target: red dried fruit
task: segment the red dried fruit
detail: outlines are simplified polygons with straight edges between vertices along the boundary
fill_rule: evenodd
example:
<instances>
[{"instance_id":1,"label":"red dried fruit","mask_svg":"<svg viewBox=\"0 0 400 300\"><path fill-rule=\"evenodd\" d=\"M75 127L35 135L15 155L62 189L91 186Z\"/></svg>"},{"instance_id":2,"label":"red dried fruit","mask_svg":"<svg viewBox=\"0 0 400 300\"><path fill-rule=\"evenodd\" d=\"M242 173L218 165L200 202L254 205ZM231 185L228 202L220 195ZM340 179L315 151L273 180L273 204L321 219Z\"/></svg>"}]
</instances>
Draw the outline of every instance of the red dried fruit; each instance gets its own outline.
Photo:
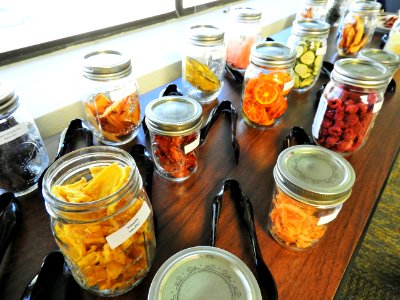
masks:
<instances>
[{"instance_id":1,"label":"red dried fruit","mask_svg":"<svg viewBox=\"0 0 400 300\"><path fill-rule=\"evenodd\" d=\"M339 137L342 133L342 129L340 127L334 126L335 127L330 127L328 130L329 135L336 137Z\"/></svg>"},{"instance_id":2,"label":"red dried fruit","mask_svg":"<svg viewBox=\"0 0 400 300\"><path fill-rule=\"evenodd\" d=\"M357 115L346 115L345 120L345 122L348 124L346 125L353 127L351 126L356 126L359 122L359 116Z\"/></svg>"},{"instance_id":3,"label":"red dried fruit","mask_svg":"<svg viewBox=\"0 0 400 300\"><path fill-rule=\"evenodd\" d=\"M347 141L343 141L339 142L336 146L336 149L340 152L345 152L349 150L351 148L352 144L351 142Z\"/></svg>"},{"instance_id":4,"label":"red dried fruit","mask_svg":"<svg viewBox=\"0 0 400 300\"><path fill-rule=\"evenodd\" d=\"M322 122L321 126L324 128L330 128L332 125L332 121L328 120L329 119L324 119Z\"/></svg>"},{"instance_id":5,"label":"red dried fruit","mask_svg":"<svg viewBox=\"0 0 400 300\"><path fill-rule=\"evenodd\" d=\"M368 104L365 104L361 102L360 102L358 103L357 104L357 105L359 109L359 113L363 114L367 113L368 109Z\"/></svg>"},{"instance_id":6,"label":"red dried fruit","mask_svg":"<svg viewBox=\"0 0 400 300\"><path fill-rule=\"evenodd\" d=\"M359 108L358 106L354 104L349 104L351 105L346 105L345 112L349 114L356 114L358 112Z\"/></svg>"},{"instance_id":7,"label":"red dried fruit","mask_svg":"<svg viewBox=\"0 0 400 300\"><path fill-rule=\"evenodd\" d=\"M333 146L334 145L339 141L339 138L334 136L328 136L326 139L326 144Z\"/></svg>"},{"instance_id":8,"label":"red dried fruit","mask_svg":"<svg viewBox=\"0 0 400 300\"><path fill-rule=\"evenodd\" d=\"M328 108L332 109L336 109L337 107L342 106L342 100L340 99L330 99L332 100L328 100Z\"/></svg>"},{"instance_id":9,"label":"red dried fruit","mask_svg":"<svg viewBox=\"0 0 400 300\"><path fill-rule=\"evenodd\" d=\"M327 110L325 113L325 117L329 119L333 120L335 115L335 110Z\"/></svg>"}]
</instances>

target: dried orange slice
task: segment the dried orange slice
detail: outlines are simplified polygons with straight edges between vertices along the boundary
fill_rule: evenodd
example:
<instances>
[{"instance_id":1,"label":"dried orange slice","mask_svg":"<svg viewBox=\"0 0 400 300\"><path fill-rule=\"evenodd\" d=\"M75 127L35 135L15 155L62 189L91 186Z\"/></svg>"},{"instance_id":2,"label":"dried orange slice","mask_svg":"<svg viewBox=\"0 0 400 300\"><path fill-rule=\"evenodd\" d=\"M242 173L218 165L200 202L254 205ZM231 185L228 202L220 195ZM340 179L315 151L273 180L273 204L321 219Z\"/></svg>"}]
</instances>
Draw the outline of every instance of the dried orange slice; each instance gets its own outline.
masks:
<instances>
[{"instance_id":1,"label":"dried orange slice","mask_svg":"<svg viewBox=\"0 0 400 300\"><path fill-rule=\"evenodd\" d=\"M258 83L257 83L255 87L253 92L254 98L258 103L264 106L268 106L272 104L273 102L277 100L280 95L280 91L278 86L274 82L266 81L262 81Z\"/></svg>"},{"instance_id":2,"label":"dried orange slice","mask_svg":"<svg viewBox=\"0 0 400 300\"><path fill-rule=\"evenodd\" d=\"M244 113L250 121L254 122L255 123L260 124L260 120L263 118L266 113L264 107L258 103L254 101L249 97L245 97L243 101L243 103L242 108Z\"/></svg>"}]
</instances>

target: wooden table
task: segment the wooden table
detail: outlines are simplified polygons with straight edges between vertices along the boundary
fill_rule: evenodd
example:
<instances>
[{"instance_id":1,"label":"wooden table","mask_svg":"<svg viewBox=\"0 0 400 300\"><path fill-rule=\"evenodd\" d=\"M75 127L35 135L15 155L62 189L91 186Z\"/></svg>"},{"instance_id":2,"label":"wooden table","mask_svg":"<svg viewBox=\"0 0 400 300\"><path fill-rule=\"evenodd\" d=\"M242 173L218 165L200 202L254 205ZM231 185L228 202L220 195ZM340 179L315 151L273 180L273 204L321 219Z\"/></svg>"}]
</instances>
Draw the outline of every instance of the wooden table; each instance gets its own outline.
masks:
<instances>
[{"instance_id":1,"label":"wooden table","mask_svg":"<svg viewBox=\"0 0 400 300\"><path fill-rule=\"evenodd\" d=\"M361 242L380 197L400 146L399 114L400 108L400 88L395 95L388 94L367 142L364 147L348 159L354 168L357 176L351 197L345 204L338 217L330 224L326 237L315 249L300 253L287 250L273 240L267 231L267 214L271 199L273 182L272 171L281 148L283 138L292 126L303 126L309 134L316 107L315 94L322 83L328 82L328 78L322 75L313 90L304 94L290 93L289 98L289 108L282 122L273 129L262 131L249 127L240 117L237 126L237 134L241 150L240 161L236 166L230 143L229 117L222 115L209 133L205 143L200 149L199 167L196 173L182 184L167 181L154 174L152 204L158 223L158 233L156 257L149 273L142 283L130 292L115 299L146 299L149 287L155 273L166 260L178 251L189 247L208 244L210 229L211 202L221 185L222 180L228 177L238 180L244 192L248 194L254 208L257 233L264 259L275 277L281 299L330 299L338 295L338 289ZM25 287L39 270L43 258L51 250L57 248L51 233L48 215L37 191L21 199L22 217L14 239L7 252L0 267L0 299L12 300L19 299ZM217 246L231 252L240 258L253 270L247 234L236 218L231 200L224 202L221 218ZM228 77L218 101L230 100L240 112L241 86ZM157 97L162 87L141 97L142 108L151 100ZM50 156L54 156L58 137L46 140ZM335 52L333 35L327 56L333 61ZM134 142L148 145L142 131ZM96 299L91 295L82 291L82 299ZM216 103L204 107L205 117ZM400 71L395 77L400 87Z\"/></svg>"}]
</instances>

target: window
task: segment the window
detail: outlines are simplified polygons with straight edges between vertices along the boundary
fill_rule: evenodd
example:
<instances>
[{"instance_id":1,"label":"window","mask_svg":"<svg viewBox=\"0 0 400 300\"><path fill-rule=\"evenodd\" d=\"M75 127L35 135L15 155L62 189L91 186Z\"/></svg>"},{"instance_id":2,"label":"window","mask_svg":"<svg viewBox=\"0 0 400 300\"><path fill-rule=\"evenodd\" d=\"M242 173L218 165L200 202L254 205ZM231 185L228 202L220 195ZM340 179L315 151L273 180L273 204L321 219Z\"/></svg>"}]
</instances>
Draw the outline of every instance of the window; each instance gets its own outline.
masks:
<instances>
[{"instance_id":1,"label":"window","mask_svg":"<svg viewBox=\"0 0 400 300\"><path fill-rule=\"evenodd\" d=\"M3 0L0 4L0 61L11 61L17 57L33 55L65 46L94 39L116 33L136 28L164 20L178 17L197 12L212 6L233 2L239 0L115 0L109 1L87 0L38 0L34 1L26 0Z\"/></svg>"}]
</instances>

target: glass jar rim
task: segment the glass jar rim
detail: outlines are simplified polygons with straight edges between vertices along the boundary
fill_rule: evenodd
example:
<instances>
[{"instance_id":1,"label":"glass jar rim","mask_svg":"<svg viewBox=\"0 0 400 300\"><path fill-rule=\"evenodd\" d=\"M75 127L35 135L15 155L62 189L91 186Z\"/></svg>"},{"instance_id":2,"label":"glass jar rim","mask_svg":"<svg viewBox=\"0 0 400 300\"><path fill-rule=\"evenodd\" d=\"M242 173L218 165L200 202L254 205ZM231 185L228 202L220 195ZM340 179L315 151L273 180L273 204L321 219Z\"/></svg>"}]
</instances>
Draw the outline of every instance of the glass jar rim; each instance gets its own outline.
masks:
<instances>
[{"instance_id":1,"label":"glass jar rim","mask_svg":"<svg viewBox=\"0 0 400 300\"><path fill-rule=\"evenodd\" d=\"M259 42L252 46L251 50L250 61L256 65L264 67L275 67L288 68L292 67L295 63L296 57L296 52L284 44L282 43L269 41L267 42Z\"/></svg>"},{"instance_id":2,"label":"glass jar rim","mask_svg":"<svg viewBox=\"0 0 400 300\"><path fill-rule=\"evenodd\" d=\"M250 7L235 7L231 12L232 15L235 20L240 22L247 23L253 23L258 22L261 18L262 12L254 8Z\"/></svg>"},{"instance_id":3,"label":"glass jar rim","mask_svg":"<svg viewBox=\"0 0 400 300\"><path fill-rule=\"evenodd\" d=\"M311 19L302 19L300 20L296 20L293 22L292 33L299 36L306 35L316 36L327 37L329 33L330 27L330 26L327 22Z\"/></svg>"}]
</instances>

